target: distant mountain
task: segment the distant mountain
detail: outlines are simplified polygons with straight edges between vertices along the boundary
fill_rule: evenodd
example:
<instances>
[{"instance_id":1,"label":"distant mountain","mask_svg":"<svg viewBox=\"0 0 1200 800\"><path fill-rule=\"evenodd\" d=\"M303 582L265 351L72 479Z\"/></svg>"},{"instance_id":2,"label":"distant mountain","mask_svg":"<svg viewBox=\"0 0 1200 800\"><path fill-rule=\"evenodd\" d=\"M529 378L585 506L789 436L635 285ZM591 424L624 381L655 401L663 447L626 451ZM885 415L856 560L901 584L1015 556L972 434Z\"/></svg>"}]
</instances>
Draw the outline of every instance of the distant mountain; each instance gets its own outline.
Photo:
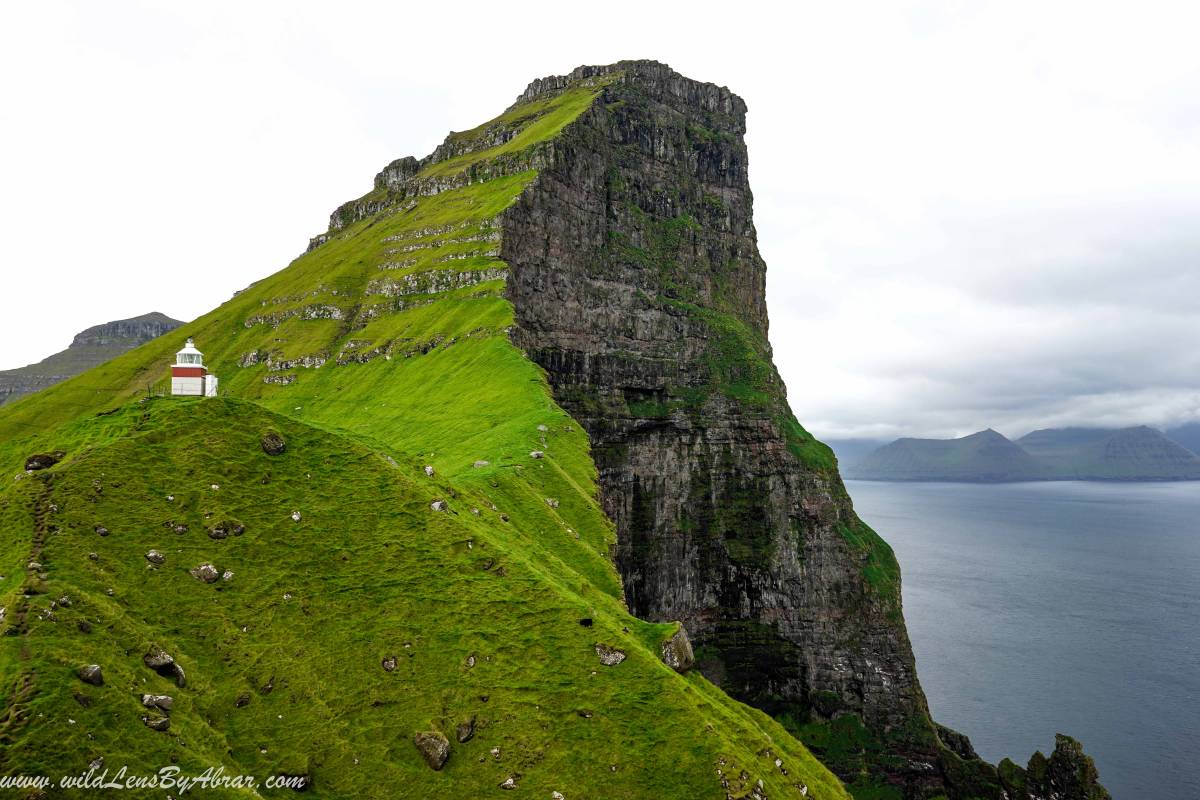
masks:
<instances>
[{"instance_id":1,"label":"distant mountain","mask_svg":"<svg viewBox=\"0 0 1200 800\"><path fill-rule=\"evenodd\" d=\"M1200 455L1200 422L1193 422L1174 428L1168 429L1164 432L1167 437L1173 441L1181 445L1196 455Z\"/></svg>"},{"instance_id":2,"label":"distant mountain","mask_svg":"<svg viewBox=\"0 0 1200 800\"><path fill-rule=\"evenodd\" d=\"M1017 440L1022 447L1046 466L1052 479L1139 480L1165 480L1200 479L1200 457L1157 430L1145 425L1117 430L1088 428L1047 429L1035 431Z\"/></svg>"},{"instance_id":3,"label":"distant mountain","mask_svg":"<svg viewBox=\"0 0 1200 800\"><path fill-rule=\"evenodd\" d=\"M157 311L134 318L114 321L91 327L77 334L68 348L50 356L38 363L15 369L0 371L0 405L30 393L43 389L86 371L184 324Z\"/></svg>"},{"instance_id":4,"label":"distant mountain","mask_svg":"<svg viewBox=\"0 0 1200 800\"><path fill-rule=\"evenodd\" d=\"M879 448L887 444L888 440L876 439L824 439L825 443L832 449L844 474L855 466L865 457Z\"/></svg>"},{"instance_id":5,"label":"distant mountain","mask_svg":"<svg viewBox=\"0 0 1200 800\"><path fill-rule=\"evenodd\" d=\"M903 438L877 449L844 470L847 478L866 480L992 482L1037 480L1046 478L1046 468L1022 448L994 430L989 429L965 437L949 440Z\"/></svg>"}]
</instances>

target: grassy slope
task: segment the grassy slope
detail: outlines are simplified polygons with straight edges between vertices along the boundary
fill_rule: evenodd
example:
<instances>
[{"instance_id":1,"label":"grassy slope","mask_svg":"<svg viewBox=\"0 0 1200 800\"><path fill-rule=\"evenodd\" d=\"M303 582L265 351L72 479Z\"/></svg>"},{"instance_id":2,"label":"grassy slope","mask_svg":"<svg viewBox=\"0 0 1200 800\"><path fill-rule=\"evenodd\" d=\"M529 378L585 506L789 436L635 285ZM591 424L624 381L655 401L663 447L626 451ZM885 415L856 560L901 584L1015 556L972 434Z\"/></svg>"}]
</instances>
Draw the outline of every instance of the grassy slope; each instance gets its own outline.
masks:
<instances>
[{"instance_id":1,"label":"grassy slope","mask_svg":"<svg viewBox=\"0 0 1200 800\"><path fill-rule=\"evenodd\" d=\"M536 175L523 173L404 203L357 224L184 329L0 412L0 467L14 475L29 452L61 448L69 457L54 470L5 482L0 504L0 602L18 619L23 585L43 582L22 568L32 553L44 566L46 594L29 599L22 636L0 638L0 674L15 713L2 723L4 771L79 771L96 755L144 769L174 760L190 769L220 763L237 773L308 772L319 796L461 797L493 790L509 774L537 796L724 797L715 771L723 758L737 796L762 778L771 797L796 796L802 781L816 798L845 797L835 779L775 722L727 698L697 675L678 676L657 660L658 644L672 629L629 618L608 553L615 534L600 511L586 435L553 402L542 374L506 338L512 315L497 278L436 294L393 296L377 293L381 283L423 274L504 269L491 253L489 223ZM173 350L193 335L222 381L223 400L136 399L146 386L162 386ZM528 115L511 111L496 122L517 129L505 152L553 134L582 108L591 90L576 90ZM459 746L442 774L425 768L410 740L414 730L446 731L472 714L480 721L476 739ZM177 655L189 672L189 687L176 689L141 665L140 656L153 640ZM145 729L134 691L171 692L177 699L169 735ZM208 587L186 573L204 560L235 572L233 580ZM107 685L94 690L74 679L73 668L90 661L104 665ZM615 667L601 667L592 647L597 640L626 648L630 659ZM227 516L247 525L245 535L215 542L204 529ZM257 445L267 428L285 433L289 452L271 459ZM166 565L150 569L142 555L153 546L167 555ZM73 604L42 620L49 601L64 593ZM318 369L279 364L304 357L326 360ZM96 697L89 709L71 699L76 690ZM401 665L389 674L379 662L397 654ZM429 510L434 498L449 501L448 514ZM182 536L163 526L168 520L190 526ZM458 156L453 169L470 168L473 157ZM233 704L243 691L253 698L244 709ZM429 245L400 255L387 250ZM16 691L32 675L32 692Z\"/></svg>"}]
</instances>

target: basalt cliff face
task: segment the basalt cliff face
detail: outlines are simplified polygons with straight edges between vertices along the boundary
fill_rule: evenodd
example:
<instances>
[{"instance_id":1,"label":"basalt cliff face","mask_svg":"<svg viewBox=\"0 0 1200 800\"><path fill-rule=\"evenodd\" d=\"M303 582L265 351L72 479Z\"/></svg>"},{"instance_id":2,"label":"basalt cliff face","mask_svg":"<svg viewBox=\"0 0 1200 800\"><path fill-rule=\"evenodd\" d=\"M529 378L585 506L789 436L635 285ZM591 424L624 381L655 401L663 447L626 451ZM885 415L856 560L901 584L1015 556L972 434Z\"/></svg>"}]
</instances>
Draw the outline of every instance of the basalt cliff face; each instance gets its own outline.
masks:
<instances>
[{"instance_id":1,"label":"basalt cliff face","mask_svg":"<svg viewBox=\"0 0 1200 800\"><path fill-rule=\"evenodd\" d=\"M682 620L692 638L703 673L727 691L780 717L846 779L903 786L907 795L1001 796L1000 776L975 756L966 739L931 722L902 617L898 566L889 547L856 516L831 453L796 423L771 358L765 297L765 265L757 248L744 140L746 105L726 88L689 80L656 62L627 62L533 82L518 102L535 99L596 76L620 74L560 136L535 181L504 215L501 256L511 269L507 292L516 310L515 342L546 370L557 399L590 433L605 509L618 528L617 560L630 610L648 620Z\"/></svg>"}]
</instances>

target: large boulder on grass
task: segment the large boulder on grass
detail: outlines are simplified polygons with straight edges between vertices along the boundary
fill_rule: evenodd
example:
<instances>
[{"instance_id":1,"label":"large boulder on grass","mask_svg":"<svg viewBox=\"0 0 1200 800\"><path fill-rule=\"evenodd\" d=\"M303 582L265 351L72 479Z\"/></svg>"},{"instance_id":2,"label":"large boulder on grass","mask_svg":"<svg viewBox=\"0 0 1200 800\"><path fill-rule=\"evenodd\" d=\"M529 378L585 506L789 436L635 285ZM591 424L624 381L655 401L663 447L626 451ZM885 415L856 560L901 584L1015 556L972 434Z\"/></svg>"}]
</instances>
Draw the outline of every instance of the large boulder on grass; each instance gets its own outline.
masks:
<instances>
[{"instance_id":1,"label":"large boulder on grass","mask_svg":"<svg viewBox=\"0 0 1200 800\"><path fill-rule=\"evenodd\" d=\"M442 769L449 757L450 747L449 741L442 733L435 731L416 732L413 738L414 744L430 768L436 771Z\"/></svg>"}]
</instances>

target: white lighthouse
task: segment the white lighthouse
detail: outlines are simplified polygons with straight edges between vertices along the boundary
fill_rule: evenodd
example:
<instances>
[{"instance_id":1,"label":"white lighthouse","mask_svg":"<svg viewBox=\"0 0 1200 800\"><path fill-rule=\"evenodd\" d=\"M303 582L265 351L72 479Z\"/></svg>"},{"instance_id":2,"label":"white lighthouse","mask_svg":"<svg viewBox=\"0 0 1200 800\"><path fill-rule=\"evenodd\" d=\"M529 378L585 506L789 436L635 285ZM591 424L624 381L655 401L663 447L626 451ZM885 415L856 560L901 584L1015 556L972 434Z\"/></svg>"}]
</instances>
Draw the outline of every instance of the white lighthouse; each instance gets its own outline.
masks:
<instances>
[{"instance_id":1,"label":"white lighthouse","mask_svg":"<svg viewBox=\"0 0 1200 800\"><path fill-rule=\"evenodd\" d=\"M202 353L196 349L193 340L189 337L184 348L177 352L176 363L172 366L171 393L176 396L202 396L213 397L217 395L218 378L208 374L204 366Z\"/></svg>"}]
</instances>

